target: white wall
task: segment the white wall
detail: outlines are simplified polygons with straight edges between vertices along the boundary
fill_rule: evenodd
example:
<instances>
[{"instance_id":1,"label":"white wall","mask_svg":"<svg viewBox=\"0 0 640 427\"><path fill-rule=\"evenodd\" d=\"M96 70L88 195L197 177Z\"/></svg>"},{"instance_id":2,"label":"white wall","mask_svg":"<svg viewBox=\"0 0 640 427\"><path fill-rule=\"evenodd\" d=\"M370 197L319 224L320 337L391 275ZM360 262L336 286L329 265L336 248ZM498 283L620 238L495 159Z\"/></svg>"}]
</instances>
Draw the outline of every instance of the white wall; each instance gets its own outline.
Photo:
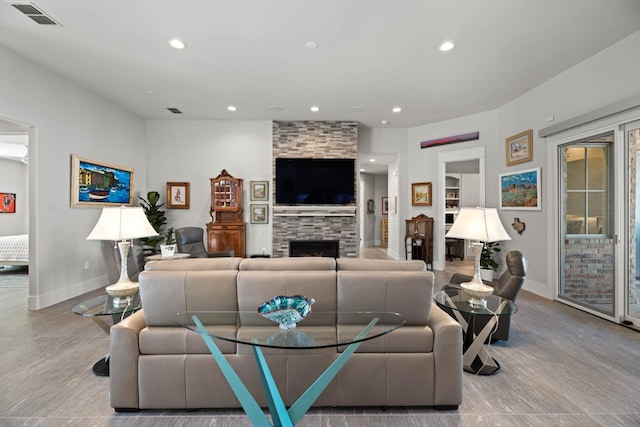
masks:
<instances>
[{"instance_id":1,"label":"white wall","mask_svg":"<svg viewBox=\"0 0 640 427\"><path fill-rule=\"evenodd\" d=\"M29 230L30 234L30 272L29 309L36 309L48 306L105 285L106 279L104 266L97 242L85 240L100 215L100 208L70 208L70 156L74 153L95 159L135 168L135 192L146 188L146 157L143 121L72 82L1 46L0 48L0 117L30 126L29 186L30 212ZM91 263L88 271L84 269L84 261Z\"/></svg>"},{"instance_id":2,"label":"white wall","mask_svg":"<svg viewBox=\"0 0 640 427\"><path fill-rule=\"evenodd\" d=\"M16 213L0 214L0 236L24 234L28 233L28 166L21 162L4 159L0 159L0 192L5 193L16 193Z\"/></svg>"},{"instance_id":3,"label":"white wall","mask_svg":"<svg viewBox=\"0 0 640 427\"><path fill-rule=\"evenodd\" d=\"M162 201L166 202L166 182L190 182L190 209L166 209L167 227L199 226L206 230L206 224L212 220L209 215L210 203L210 178L216 178L224 168L234 177L243 179L244 201L244 213L246 225L246 255L261 253L264 247L269 254L272 248L272 207L273 202L272 173L272 121L210 121L168 120L166 121L146 121L146 135L148 146L148 189L160 192ZM269 181L269 202L251 202L249 197L250 181ZM269 204L269 224L250 224L250 203Z\"/></svg>"}]
</instances>

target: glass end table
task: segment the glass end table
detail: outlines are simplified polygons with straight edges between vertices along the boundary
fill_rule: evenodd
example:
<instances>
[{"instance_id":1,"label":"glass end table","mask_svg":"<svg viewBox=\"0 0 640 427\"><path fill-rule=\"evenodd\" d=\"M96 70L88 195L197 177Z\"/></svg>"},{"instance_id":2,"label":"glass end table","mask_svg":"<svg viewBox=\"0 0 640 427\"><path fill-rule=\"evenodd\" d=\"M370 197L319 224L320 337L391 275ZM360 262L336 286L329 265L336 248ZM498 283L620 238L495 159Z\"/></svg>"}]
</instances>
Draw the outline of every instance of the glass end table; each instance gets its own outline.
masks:
<instances>
[{"instance_id":1,"label":"glass end table","mask_svg":"<svg viewBox=\"0 0 640 427\"><path fill-rule=\"evenodd\" d=\"M111 325L103 319L109 315L114 325L142 308L139 292L133 296L131 303L128 305L118 307L114 307L113 298L106 294L86 300L76 305L72 310L73 313L90 318L109 335ZM109 353L94 364L92 369L95 375L102 376L109 376Z\"/></svg>"},{"instance_id":2,"label":"glass end table","mask_svg":"<svg viewBox=\"0 0 640 427\"><path fill-rule=\"evenodd\" d=\"M465 331L463 349L463 366L465 371L479 375L489 375L497 373L501 366L486 350L484 343L497 325L501 317L509 316L517 312L517 305L510 300L494 295L486 298L487 305L481 308L471 304L469 300L470 296L464 293L462 289L455 285L448 285L441 291L436 293L433 299L437 305L457 319ZM489 317L485 325L479 333L475 334L475 323L478 316L483 317Z\"/></svg>"}]
</instances>

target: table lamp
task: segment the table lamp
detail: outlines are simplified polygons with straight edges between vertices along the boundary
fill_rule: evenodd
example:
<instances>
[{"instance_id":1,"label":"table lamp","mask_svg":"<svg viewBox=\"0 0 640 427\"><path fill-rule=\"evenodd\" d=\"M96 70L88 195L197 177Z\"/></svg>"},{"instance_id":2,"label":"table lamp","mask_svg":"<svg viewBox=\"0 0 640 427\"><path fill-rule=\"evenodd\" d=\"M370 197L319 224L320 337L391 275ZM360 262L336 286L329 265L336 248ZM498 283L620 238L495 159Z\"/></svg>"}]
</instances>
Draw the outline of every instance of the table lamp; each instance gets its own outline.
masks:
<instances>
[{"instance_id":1,"label":"table lamp","mask_svg":"<svg viewBox=\"0 0 640 427\"><path fill-rule=\"evenodd\" d=\"M158 235L149 222L141 207L104 207L96 225L87 238L87 240L109 240L118 241L121 261L121 271L119 281L106 287L106 293L114 298L113 303L116 307L131 299L138 291L138 283L131 281L128 276L127 263L128 254L131 243L126 239L149 237Z\"/></svg>"},{"instance_id":2,"label":"table lamp","mask_svg":"<svg viewBox=\"0 0 640 427\"><path fill-rule=\"evenodd\" d=\"M470 295L469 303L472 307L479 308L487 307L485 298L493 293L493 287L483 283L480 277L480 261L482 249L485 242L491 242L509 240L511 239L502 224L495 208L466 208L462 207L455 221L447 233L445 237L461 239L473 240L472 245L474 252L474 274L471 281L462 283L460 285L464 292Z\"/></svg>"}]
</instances>

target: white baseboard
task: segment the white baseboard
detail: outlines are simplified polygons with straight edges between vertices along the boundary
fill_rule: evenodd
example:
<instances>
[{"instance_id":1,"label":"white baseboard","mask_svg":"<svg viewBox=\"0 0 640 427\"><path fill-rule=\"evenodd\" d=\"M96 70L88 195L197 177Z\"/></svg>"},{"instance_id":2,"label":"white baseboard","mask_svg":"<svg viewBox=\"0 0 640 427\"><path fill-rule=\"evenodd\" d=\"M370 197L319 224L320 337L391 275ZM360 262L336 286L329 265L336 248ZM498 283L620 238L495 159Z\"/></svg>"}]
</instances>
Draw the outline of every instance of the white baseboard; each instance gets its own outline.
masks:
<instances>
[{"instance_id":1,"label":"white baseboard","mask_svg":"<svg viewBox=\"0 0 640 427\"><path fill-rule=\"evenodd\" d=\"M88 281L78 283L47 293L36 296L29 295L28 300L28 310L39 310L53 305L106 286L107 282L107 276L103 275Z\"/></svg>"}]
</instances>

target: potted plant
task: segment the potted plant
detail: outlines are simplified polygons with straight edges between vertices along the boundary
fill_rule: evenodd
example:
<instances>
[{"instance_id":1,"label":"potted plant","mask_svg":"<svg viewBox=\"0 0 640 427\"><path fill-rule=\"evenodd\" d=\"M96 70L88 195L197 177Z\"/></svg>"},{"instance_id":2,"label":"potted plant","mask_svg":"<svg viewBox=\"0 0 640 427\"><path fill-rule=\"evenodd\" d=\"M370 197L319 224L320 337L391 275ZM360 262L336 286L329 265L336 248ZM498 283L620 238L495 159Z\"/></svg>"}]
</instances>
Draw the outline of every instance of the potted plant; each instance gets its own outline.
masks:
<instances>
[{"instance_id":1,"label":"potted plant","mask_svg":"<svg viewBox=\"0 0 640 427\"><path fill-rule=\"evenodd\" d=\"M174 235L174 228L170 227L167 231L164 237L164 243L160 245L161 253L163 258L170 258L174 256L176 249L176 243Z\"/></svg>"},{"instance_id":2,"label":"potted plant","mask_svg":"<svg viewBox=\"0 0 640 427\"><path fill-rule=\"evenodd\" d=\"M498 246L500 242L485 242L485 243L481 252L480 261L480 273L482 280L489 281L489 282L493 281L494 272L496 272L498 267L498 262L494 259L494 255L502 251Z\"/></svg>"},{"instance_id":3,"label":"potted plant","mask_svg":"<svg viewBox=\"0 0 640 427\"><path fill-rule=\"evenodd\" d=\"M153 254L157 253L158 245L165 239L162 235L162 228L166 223L167 221L164 210L160 209L166 204L162 203L158 203L160 199L160 194L156 191L151 191L147 193L147 199L139 197L141 206L150 223L154 229L160 235L141 239L141 240L145 248L144 250L145 254Z\"/></svg>"}]
</instances>

